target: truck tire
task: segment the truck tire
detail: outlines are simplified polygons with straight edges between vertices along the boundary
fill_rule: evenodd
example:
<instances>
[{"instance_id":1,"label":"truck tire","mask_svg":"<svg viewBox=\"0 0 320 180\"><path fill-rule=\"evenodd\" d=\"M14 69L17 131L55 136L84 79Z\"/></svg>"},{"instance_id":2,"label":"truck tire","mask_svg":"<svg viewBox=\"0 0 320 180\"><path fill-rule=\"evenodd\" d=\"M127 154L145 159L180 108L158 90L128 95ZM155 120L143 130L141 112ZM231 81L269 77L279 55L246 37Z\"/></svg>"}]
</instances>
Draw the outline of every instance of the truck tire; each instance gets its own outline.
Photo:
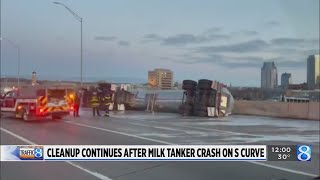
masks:
<instances>
[{"instance_id":1,"label":"truck tire","mask_svg":"<svg viewBox=\"0 0 320 180\"><path fill-rule=\"evenodd\" d=\"M195 96L196 92L195 94L195 91L191 90L186 90L184 93L184 95L188 97L188 96L192 97Z\"/></svg>"},{"instance_id":2,"label":"truck tire","mask_svg":"<svg viewBox=\"0 0 320 180\"><path fill-rule=\"evenodd\" d=\"M198 88L204 90L210 90L211 88L212 83L213 81L205 79L200 79L198 82Z\"/></svg>"},{"instance_id":3,"label":"truck tire","mask_svg":"<svg viewBox=\"0 0 320 180\"><path fill-rule=\"evenodd\" d=\"M55 120L61 120L63 118L60 116L56 115L52 115L52 119Z\"/></svg>"},{"instance_id":4,"label":"truck tire","mask_svg":"<svg viewBox=\"0 0 320 180\"><path fill-rule=\"evenodd\" d=\"M100 89L106 91L111 89L111 84L107 83L99 83L98 86Z\"/></svg>"},{"instance_id":5,"label":"truck tire","mask_svg":"<svg viewBox=\"0 0 320 180\"><path fill-rule=\"evenodd\" d=\"M184 94L185 98L184 99L184 103L187 104L193 105L194 103L195 95L194 91L185 91Z\"/></svg>"},{"instance_id":6,"label":"truck tire","mask_svg":"<svg viewBox=\"0 0 320 180\"><path fill-rule=\"evenodd\" d=\"M22 120L27 121L28 120L28 116L25 109L23 108L21 108L18 112Z\"/></svg>"},{"instance_id":7,"label":"truck tire","mask_svg":"<svg viewBox=\"0 0 320 180\"><path fill-rule=\"evenodd\" d=\"M200 104L196 104L194 108L194 115L197 116L204 117L208 115L207 106Z\"/></svg>"},{"instance_id":8,"label":"truck tire","mask_svg":"<svg viewBox=\"0 0 320 180\"><path fill-rule=\"evenodd\" d=\"M211 91L210 95L209 93L208 102L208 106L211 107L215 107L216 105L216 91Z\"/></svg>"},{"instance_id":9,"label":"truck tire","mask_svg":"<svg viewBox=\"0 0 320 180\"><path fill-rule=\"evenodd\" d=\"M207 106L200 104L196 104L194 107L194 111L207 111Z\"/></svg>"},{"instance_id":10,"label":"truck tire","mask_svg":"<svg viewBox=\"0 0 320 180\"><path fill-rule=\"evenodd\" d=\"M179 106L179 113L185 116L191 115L193 111L193 107L191 105L187 104L183 104Z\"/></svg>"},{"instance_id":11,"label":"truck tire","mask_svg":"<svg viewBox=\"0 0 320 180\"><path fill-rule=\"evenodd\" d=\"M185 90L195 90L197 85L197 82L196 82L192 80L184 80L183 83L183 87L181 87Z\"/></svg>"},{"instance_id":12,"label":"truck tire","mask_svg":"<svg viewBox=\"0 0 320 180\"><path fill-rule=\"evenodd\" d=\"M209 96L207 92L205 91L199 91L196 96L195 99L195 104L198 104L202 106L207 106L208 104Z\"/></svg>"},{"instance_id":13,"label":"truck tire","mask_svg":"<svg viewBox=\"0 0 320 180\"><path fill-rule=\"evenodd\" d=\"M207 111L196 111L195 114L197 116L203 117L207 117L208 115Z\"/></svg>"},{"instance_id":14,"label":"truck tire","mask_svg":"<svg viewBox=\"0 0 320 180\"><path fill-rule=\"evenodd\" d=\"M194 105L194 101L193 97L189 97L191 98L186 98L185 102L183 103L190 105Z\"/></svg>"}]
</instances>

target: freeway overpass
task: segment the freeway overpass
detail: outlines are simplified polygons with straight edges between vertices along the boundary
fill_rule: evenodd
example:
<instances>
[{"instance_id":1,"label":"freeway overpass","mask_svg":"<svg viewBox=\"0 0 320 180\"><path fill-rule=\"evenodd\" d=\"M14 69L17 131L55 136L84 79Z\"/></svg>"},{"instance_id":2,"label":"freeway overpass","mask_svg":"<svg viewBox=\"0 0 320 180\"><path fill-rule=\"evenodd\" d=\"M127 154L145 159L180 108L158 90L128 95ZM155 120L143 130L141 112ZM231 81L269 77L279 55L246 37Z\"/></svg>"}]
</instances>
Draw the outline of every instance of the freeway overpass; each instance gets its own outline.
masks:
<instances>
[{"instance_id":1,"label":"freeway overpass","mask_svg":"<svg viewBox=\"0 0 320 180\"><path fill-rule=\"evenodd\" d=\"M228 117L214 119L193 117L182 117L178 114L162 113L149 113L133 111L121 112L113 112L109 118L101 117L92 117L90 109L83 109L80 118L69 117L60 121L45 121L25 122L7 117L1 118L1 145L39 144L66 145L70 144L95 145L146 145L169 144L270 144L285 144L289 145L304 144L313 145L312 162L203 162L191 162L181 161L175 162L157 161L121 162L117 161L101 162L1 162L1 179L53 179L75 179L79 180L102 179L107 180L112 179L116 180L167 179L242 179L289 180L312 179L319 175L319 121L313 121L271 118L267 117L243 116L236 115Z\"/></svg>"}]
</instances>

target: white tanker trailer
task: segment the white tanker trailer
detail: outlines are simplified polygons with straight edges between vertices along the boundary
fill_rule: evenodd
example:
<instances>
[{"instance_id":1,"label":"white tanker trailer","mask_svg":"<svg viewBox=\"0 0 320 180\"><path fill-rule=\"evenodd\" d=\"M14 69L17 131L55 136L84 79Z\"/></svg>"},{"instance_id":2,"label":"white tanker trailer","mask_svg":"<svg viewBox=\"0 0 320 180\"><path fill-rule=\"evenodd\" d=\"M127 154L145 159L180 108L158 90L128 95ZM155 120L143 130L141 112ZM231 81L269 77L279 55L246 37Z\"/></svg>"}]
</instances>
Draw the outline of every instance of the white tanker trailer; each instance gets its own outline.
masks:
<instances>
[{"instance_id":1,"label":"white tanker trailer","mask_svg":"<svg viewBox=\"0 0 320 180\"><path fill-rule=\"evenodd\" d=\"M183 90L138 90L130 92L135 96L127 104L129 109L140 110L152 111L165 112L174 112L179 113L183 115L202 116L209 116L213 117L222 116L227 116L231 114L233 108L234 102L233 97L225 85L222 84L215 81L206 80L202 79L197 82L189 80L183 81Z\"/></svg>"}]
</instances>

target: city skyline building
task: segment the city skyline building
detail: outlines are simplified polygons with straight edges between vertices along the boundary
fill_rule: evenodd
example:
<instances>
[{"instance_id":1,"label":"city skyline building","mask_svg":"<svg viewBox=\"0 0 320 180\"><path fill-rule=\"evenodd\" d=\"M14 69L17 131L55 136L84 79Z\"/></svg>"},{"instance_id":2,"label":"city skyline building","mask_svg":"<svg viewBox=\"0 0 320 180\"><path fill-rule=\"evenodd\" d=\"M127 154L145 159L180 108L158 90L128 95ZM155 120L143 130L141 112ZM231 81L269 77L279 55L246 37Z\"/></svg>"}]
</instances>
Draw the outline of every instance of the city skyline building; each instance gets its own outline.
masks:
<instances>
[{"instance_id":1,"label":"city skyline building","mask_svg":"<svg viewBox=\"0 0 320 180\"><path fill-rule=\"evenodd\" d=\"M309 90L318 89L320 88L319 86L320 84L320 56L319 54L317 55L310 55L307 59L307 86Z\"/></svg>"},{"instance_id":2,"label":"city skyline building","mask_svg":"<svg viewBox=\"0 0 320 180\"><path fill-rule=\"evenodd\" d=\"M292 74L290 73L284 72L286 73L282 73L281 78L281 87L284 89L288 89L289 85L292 84Z\"/></svg>"},{"instance_id":3,"label":"city skyline building","mask_svg":"<svg viewBox=\"0 0 320 180\"><path fill-rule=\"evenodd\" d=\"M162 89L172 89L173 85L173 73L171 70L167 69L155 69L152 71L148 71L148 82L152 87L156 87Z\"/></svg>"},{"instance_id":4,"label":"city skyline building","mask_svg":"<svg viewBox=\"0 0 320 180\"><path fill-rule=\"evenodd\" d=\"M264 61L263 66L261 69L261 88L268 88L273 89L277 87L278 85L278 80L277 67L276 67L274 62L265 62Z\"/></svg>"}]
</instances>

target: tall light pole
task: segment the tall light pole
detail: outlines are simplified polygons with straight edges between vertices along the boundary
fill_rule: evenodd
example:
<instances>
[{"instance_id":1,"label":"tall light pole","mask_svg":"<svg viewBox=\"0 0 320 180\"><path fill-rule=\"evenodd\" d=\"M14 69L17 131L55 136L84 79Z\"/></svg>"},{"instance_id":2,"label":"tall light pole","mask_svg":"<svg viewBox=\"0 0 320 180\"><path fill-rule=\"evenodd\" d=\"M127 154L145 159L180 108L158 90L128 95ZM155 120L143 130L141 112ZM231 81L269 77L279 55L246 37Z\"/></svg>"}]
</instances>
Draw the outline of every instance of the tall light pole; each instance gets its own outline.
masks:
<instances>
[{"instance_id":1,"label":"tall light pole","mask_svg":"<svg viewBox=\"0 0 320 180\"><path fill-rule=\"evenodd\" d=\"M80 70L80 81L82 87L83 79L83 38L82 23L83 22L82 17L81 17L77 14L64 4L59 2L52 2L55 4L60 5L66 8L80 23L81 29L80 28L81 34L81 63L80 67L81 65Z\"/></svg>"},{"instance_id":2,"label":"tall light pole","mask_svg":"<svg viewBox=\"0 0 320 180\"><path fill-rule=\"evenodd\" d=\"M17 84L18 89L20 86L20 49L19 45L18 45L14 42L6 38L2 37L0 37L0 41L5 40L11 44L11 45L17 49L18 57L18 71Z\"/></svg>"},{"instance_id":3,"label":"tall light pole","mask_svg":"<svg viewBox=\"0 0 320 180\"><path fill-rule=\"evenodd\" d=\"M0 0L0 38L2 37L2 30L1 32L2 28L2 16L1 18L2 10L2 1ZM1 38L0 41L0 72L2 68L2 50L1 52L2 48L2 43ZM1 84L0 86L0 95L1 93ZM0 81L1 79L1 71L0 73Z\"/></svg>"}]
</instances>

